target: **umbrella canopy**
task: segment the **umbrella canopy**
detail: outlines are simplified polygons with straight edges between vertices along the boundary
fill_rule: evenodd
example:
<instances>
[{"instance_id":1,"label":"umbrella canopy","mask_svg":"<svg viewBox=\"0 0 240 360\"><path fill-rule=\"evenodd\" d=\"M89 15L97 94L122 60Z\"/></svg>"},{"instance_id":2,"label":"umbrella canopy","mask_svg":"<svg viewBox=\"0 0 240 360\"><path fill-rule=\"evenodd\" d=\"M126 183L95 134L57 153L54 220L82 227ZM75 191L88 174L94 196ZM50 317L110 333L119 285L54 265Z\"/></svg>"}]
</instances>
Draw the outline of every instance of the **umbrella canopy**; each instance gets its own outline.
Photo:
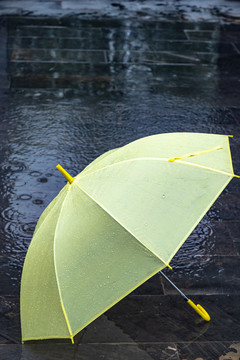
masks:
<instances>
[{"instance_id":1,"label":"umbrella canopy","mask_svg":"<svg viewBox=\"0 0 240 360\"><path fill-rule=\"evenodd\" d=\"M108 309L152 276L167 266L180 247L229 182L234 177L228 136L192 133L173 133L152 136L140 139L125 146L108 152L96 159L78 175L74 179L59 166L69 181L40 217L24 263L21 286L21 321L23 341L36 339L59 338L72 338L82 329Z\"/></svg>"}]
</instances>

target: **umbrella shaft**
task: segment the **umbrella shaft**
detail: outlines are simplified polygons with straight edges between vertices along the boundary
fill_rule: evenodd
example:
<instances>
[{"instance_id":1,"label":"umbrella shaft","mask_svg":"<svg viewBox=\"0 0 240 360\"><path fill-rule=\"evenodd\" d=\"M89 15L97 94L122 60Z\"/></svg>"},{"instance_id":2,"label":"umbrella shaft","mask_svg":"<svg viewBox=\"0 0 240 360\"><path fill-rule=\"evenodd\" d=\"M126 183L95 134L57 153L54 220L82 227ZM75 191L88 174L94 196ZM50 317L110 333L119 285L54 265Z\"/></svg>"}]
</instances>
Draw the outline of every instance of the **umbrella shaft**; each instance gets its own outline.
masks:
<instances>
[{"instance_id":1,"label":"umbrella shaft","mask_svg":"<svg viewBox=\"0 0 240 360\"><path fill-rule=\"evenodd\" d=\"M169 279L162 271L160 271L161 275L177 290L184 298L187 302L189 300L185 294Z\"/></svg>"}]
</instances>

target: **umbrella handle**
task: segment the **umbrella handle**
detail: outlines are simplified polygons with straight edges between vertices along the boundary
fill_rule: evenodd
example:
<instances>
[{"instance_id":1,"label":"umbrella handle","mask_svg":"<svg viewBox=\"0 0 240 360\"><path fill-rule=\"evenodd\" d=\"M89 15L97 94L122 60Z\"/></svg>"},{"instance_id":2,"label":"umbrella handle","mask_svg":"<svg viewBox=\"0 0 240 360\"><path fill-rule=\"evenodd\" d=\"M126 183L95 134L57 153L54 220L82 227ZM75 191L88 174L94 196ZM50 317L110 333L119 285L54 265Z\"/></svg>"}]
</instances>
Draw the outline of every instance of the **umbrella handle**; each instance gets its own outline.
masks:
<instances>
[{"instance_id":1,"label":"umbrella handle","mask_svg":"<svg viewBox=\"0 0 240 360\"><path fill-rule=\"evenodd\" d=\"M206 321L210 321L211 318L210 317L206 310L199 304L195 305L190 299L187 301L190 306Z\"/></svg>"}]
</instances>

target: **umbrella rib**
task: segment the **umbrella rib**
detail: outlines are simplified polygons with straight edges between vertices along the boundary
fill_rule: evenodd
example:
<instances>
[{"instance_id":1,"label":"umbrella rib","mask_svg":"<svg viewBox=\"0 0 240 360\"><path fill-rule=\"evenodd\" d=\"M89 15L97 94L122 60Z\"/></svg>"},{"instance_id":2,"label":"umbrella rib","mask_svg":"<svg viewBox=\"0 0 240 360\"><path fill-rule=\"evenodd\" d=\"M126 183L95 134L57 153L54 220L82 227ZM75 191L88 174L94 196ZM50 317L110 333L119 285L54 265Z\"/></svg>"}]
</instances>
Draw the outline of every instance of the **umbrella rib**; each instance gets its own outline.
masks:
<instances>
[{"instance_id":1,"label":"umbrella rib","mask_svg":"<svg viewBox=\"0 0 240 360\"><path fill-rule=\"evenodd\" d=\"M86 177L114 166L117 166L125 163L137 161L145 161L143 160L158 161L169 162L169 158L148 157L147 157L140 157L142 158L137 158L129 159L117 162L113 164L107 165L104 167L96 170L85 175L81 176L81 172L78 177L82 179ZM229 173L221 170L219 170L205 166L190 162L179 160L174 160L176 161L170 163L177 163L191 166L201 168L205 170L211 171L225 175L233 177L239 177L233 173Z\"/></svg>"},{"instance_id":2,"label":"umbrella rib","mask_svg":"<svg viewBox=\"0 0 240 360\"><path fill-rule=\"evenodd\" d=\"M224 175L233 177L237 177L238 176L233 173L229 173L221 170L219 170L205 166L194 163L187 162L185 161L177 160L178 163L185 165L189 165L191 166L200 168L206 170L211 171Z\"/></svg>"},{"instance_id":3,"label":"umbrella rib","mask_svg":"<svg viewBox=\"0 0 240 360\"><path fill-rule=\"evenodd\" d=\"M59 295L60 302L63 313L67 326L70 336L72 343L74 343L73 338L73 334L68 318L65 307L64 306L61 293L59 281L57 273L56 261L55 254L55 246L56 242L55 242L57 230L59 222L59 220L61 216L66 199L69 193L70 188L70 184L67 190L67 191L67 192L61 206L61 210L60 211L55 229L54 237L53 242L54 250L53 248L54 261L54 265L55 269L56 279Z\"/></svg>"},{"instance_id":4,"label":"umbrella rib","mask_svg":"<svg viewBox=\"0 0 240 360\"><path fill-rule=\"evenodd\" d=\"M164 264L171 269L172 269L168 262L165 261L150 248L145 245L134 233L123 225L115 216L110 213L108 209L107 209L98 201L90 194L78 184L79 183L74 182L75 185L89 197L99 206L112 218L123 228L130 234L140 243L149 251L155 256Z\"/></svg>"}]
</instances>

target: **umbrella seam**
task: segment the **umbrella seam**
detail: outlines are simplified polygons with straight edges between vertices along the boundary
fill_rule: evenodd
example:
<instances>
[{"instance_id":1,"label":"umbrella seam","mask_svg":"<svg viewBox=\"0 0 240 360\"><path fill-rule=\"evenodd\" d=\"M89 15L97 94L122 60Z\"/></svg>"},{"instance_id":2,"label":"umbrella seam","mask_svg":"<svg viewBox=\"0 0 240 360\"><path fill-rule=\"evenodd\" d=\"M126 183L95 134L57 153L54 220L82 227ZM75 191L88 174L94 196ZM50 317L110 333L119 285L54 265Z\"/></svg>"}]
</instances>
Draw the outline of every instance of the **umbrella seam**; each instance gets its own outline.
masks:
<instances>
[{"instance_id":1,"label":"umbrella seam","mask_svg":"<svg viewBox=\"0 0 240 360\"><path fill-rule=\"evenodd\" d=\"M112 218L123 228L130 234L141 244L149 251L167 266L170 267L168 263L168 262L165 261L150 248L145 245L132 231L127 228L114 216L110 213L108 209L107 209L90 194L84 189L81 187L75 181L74 183L75 185L89 197L99 206Z\"/></svg>"},{"instance_id":2,"label":"umbrella seam","mask_svg":"<svg viewBox=\"0 0 240 360\"><path fill-rule=\"evenodd\" d=\"M60 288L59 281L58 277L56 264L55 249L55 242L58 224L59 224L59 220L61 216L66 199L69 193L70 187L70 185L67 190L67 192L61 206L61 210L60 211L55 229L54 237L53 242L53 250L54 264L56 279L59 294L60 302L63 313L67 326L72 342L73 342L73 336L72 331L68 318L65 307L64 306Z\"/></svg>"},{"instance_id":3,"label":"umbrella seam","mask_svg":"<svg viewBox=\"0 0 240 360\"><path fill-rule=\"evenodd\" d=\"M230 160L231 168L232 175L234 176L234 171L232 161L232 159L230 147L230 143L229 138L230 136L227 137L227 141L228 147L227 145L228 149L228 152Z\"/></svg>"},{"instance_id":4,"label":"umbrella seam","mask_svg":"<svg viewBox=\"0 0 240 360\"><path fill-rule=\"evenodd\" d=\"M77 180L77 178L81 179L86 178L86 177L114 166L120 165L124 163L136 161L142 161L147 160L158 161L169 162L169 158L148 157L147 157L144 157L140 158L136 158L120 161L116 163L108 165L102 168L87 174L83 176L81 176L81 172L76 178ZM172 163L177 163L185 165L187 165L204 169L210 171L211 171L225 175L231 176L235 176L234 173L230 173L201 165L195 163L183 161L181 160L176 160Z\"/></svg>"}]
</instances>

